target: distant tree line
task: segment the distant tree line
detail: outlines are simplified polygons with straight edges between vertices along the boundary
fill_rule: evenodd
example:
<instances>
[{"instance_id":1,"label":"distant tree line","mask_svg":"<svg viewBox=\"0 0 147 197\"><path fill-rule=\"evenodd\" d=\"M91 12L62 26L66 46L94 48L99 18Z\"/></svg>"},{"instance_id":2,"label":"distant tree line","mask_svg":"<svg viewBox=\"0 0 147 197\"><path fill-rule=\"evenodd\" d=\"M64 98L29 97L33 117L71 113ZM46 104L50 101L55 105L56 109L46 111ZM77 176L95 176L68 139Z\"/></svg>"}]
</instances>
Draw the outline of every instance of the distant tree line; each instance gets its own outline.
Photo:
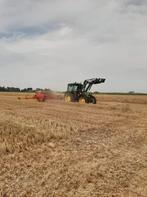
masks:
<instances>
[{"instance_id":1,"label":"distant tree line","mask_svg":"<svg viewBox=\"0 0 147 197\"><path fill-rule=\"evenodd\" d=\"M52 91L50 89L44 88L46 89L38 88L34 89L29 87L30 88L19 89L21 88L13 87L6 87L2 86L4 87L0 86L0 92L28 92L43 91Z\"/></svg>"},{"instance_id":2,"label":"distant tree line","mask_svg":"<svg viewBox=\"0 0 147 197\"><path fill-rule=\"evenodd\" d=\"M0 87L0 92L20 92L21 91L20 88L12 87Z\"/></svg>"}]
</instances>

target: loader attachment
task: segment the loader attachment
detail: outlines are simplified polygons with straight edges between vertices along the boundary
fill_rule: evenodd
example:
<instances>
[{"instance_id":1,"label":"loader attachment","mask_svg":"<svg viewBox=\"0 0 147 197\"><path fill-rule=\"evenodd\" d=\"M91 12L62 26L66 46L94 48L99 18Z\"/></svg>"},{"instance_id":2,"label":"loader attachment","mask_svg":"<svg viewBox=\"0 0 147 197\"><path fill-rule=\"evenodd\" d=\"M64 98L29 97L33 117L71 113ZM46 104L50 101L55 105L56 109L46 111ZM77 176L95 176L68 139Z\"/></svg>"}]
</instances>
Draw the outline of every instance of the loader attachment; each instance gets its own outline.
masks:
<instances>
[{"instance_id":1,"label":"loader attachment","mask_svg":"<svg viewBox=\"0 0 147 197\"><path fill-rule=\"evenodd\" d=\"M87 92L88 91L91 89L92 85L97 84L104 83L105 82L105 78L91 78L93 79L88 79L84 81L83 86L83 91Z\"/></svg>"}]
</instances>

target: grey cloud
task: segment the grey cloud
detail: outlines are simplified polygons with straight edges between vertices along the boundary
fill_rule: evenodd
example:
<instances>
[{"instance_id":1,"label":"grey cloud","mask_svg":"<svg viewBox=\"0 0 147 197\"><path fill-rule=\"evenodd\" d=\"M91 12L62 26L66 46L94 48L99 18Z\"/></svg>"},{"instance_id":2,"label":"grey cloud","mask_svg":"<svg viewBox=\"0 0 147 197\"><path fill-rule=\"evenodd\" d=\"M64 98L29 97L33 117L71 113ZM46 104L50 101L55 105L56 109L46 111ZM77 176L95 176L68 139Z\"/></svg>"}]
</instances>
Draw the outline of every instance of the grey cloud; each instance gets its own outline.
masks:
<instances>
[{"instance_id":1,"label":"grey cloud","mask_svg":"<svg viewBox=\"0 0 147 197\"><path fill-rule=\"evenodd\" d=\"M134 14L138 13L139 14L146 15L147 13L147 1L145 0L124 0L126 1L122 1L122 11L124 12L133 13L131 14L135 13Z\"/></svg>"},{"instance_id":2,"label":"grey cloud","mask_svg":"<svg viewBox=\"0 0 147 197\"><path fill-rule=\"evenodd\" d=\"M145 0L127 0L126 3L126 4L130 5L139 6L146 6L147 5L147 1Z\"/></svg>"}]
</instances>

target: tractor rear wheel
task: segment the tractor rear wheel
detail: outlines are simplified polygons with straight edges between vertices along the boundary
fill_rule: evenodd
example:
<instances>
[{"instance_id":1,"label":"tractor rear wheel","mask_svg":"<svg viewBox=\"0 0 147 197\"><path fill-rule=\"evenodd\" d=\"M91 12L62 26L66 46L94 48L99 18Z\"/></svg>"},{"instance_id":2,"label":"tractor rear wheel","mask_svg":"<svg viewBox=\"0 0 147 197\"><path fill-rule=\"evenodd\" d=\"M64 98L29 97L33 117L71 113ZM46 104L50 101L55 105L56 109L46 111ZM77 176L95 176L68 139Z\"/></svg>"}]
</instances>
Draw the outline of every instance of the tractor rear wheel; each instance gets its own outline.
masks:
<instances>
[{"instance_id":1,"label":"tractor rear wheel","mask_svg":"<svg viewBox=\"0 0 147 197\"><path fill-rule=\"evenodd\" d=\"M64 99L66 103L67 102L72 102L72 98L71 95L65 95Z\"/></svg>"}]
</instances>

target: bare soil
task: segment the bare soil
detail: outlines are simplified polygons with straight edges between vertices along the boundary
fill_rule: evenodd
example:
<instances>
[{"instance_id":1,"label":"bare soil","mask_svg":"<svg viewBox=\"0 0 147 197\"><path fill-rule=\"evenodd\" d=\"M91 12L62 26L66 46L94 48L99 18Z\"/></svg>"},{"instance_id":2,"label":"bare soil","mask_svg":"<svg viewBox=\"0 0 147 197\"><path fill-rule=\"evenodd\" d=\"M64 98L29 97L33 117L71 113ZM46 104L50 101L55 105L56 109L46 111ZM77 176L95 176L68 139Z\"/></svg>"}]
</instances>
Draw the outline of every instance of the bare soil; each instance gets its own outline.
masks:
<instances>
[{"instance_id":1,"label":"bare soil","mask_svg":"<svg viewBox=\"0 0 147 197\"><path fill-rule=\"evenodd\" d=\"M11 196L64 197L147 197L147 96L133 96L101 95L97 96L97 105L88 104L66 103L62 100L49 100L44 103L40 103L34 100L17 100L17 94L0 94L0 196Z\"/></svg>"}]
</instances>

